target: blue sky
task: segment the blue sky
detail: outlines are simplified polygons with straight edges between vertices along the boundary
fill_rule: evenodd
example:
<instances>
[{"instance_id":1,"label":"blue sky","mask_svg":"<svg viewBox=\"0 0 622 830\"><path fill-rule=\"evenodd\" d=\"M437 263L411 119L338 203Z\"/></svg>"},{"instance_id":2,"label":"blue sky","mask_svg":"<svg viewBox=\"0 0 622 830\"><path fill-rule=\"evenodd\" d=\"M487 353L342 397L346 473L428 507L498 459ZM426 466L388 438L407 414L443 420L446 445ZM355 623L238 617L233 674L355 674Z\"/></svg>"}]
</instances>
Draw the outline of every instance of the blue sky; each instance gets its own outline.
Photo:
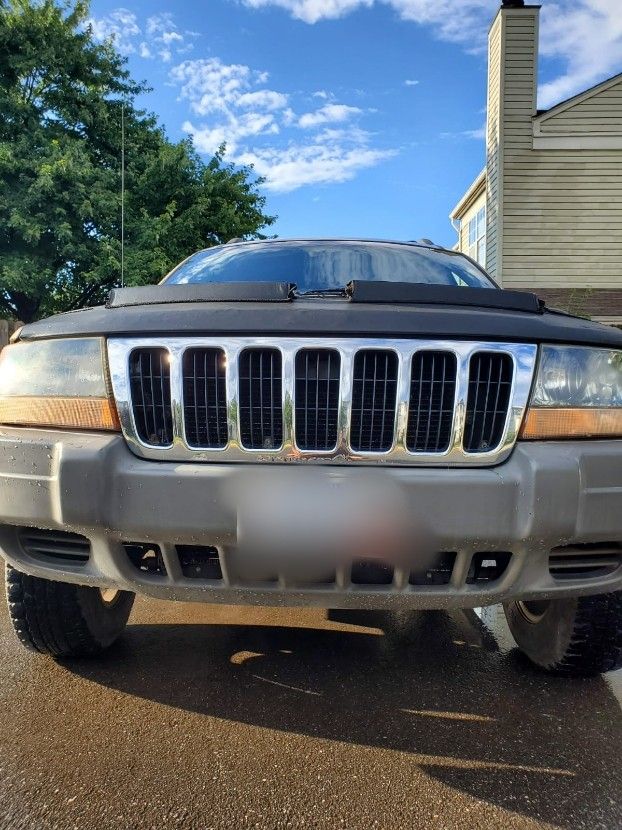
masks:
<instances>
[{"instance_id":1,"label":"blue sky","mask_svg":"<svg viewBox=\"0 0 622 830\"><path fill-rule=\"evenodd\" d=\"M494 0L164 0L160 3L144 0L93 0L90 12L96 37L112 37L128 57L131 73L154 88L141 103L158 115L172 140L191 134L198 149L207 156L225 139L231 161L252 164L266 179L267 210L280 216L274 231L280 235L373 236L404 239L427 237L450 246L456 239L447 214L483 165L486 86L485 34L499 4ZM548 106L622 70L622 17L619 0L544 0L541 24L539 105Z\"/></svg>"}]
</instances>

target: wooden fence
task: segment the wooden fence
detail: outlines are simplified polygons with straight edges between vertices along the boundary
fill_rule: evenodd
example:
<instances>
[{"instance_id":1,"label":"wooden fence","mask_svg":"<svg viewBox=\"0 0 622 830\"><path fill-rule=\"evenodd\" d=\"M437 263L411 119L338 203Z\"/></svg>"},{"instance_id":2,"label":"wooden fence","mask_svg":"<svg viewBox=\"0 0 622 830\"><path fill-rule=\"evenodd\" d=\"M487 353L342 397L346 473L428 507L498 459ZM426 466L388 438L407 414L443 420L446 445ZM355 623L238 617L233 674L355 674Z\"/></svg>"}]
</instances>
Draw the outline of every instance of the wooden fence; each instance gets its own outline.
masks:
<instances>
[{"instance_id":1,"label":"wooden fence","mask_svg":"<svg viewBox=\"0 0 622 830\"><path fill-rule=\"evenodd\" d=\"M12 334L17 329L23 324L19 322L11 320L0 319L0 350L7 345Z\"/></svg>"}]
</instances>

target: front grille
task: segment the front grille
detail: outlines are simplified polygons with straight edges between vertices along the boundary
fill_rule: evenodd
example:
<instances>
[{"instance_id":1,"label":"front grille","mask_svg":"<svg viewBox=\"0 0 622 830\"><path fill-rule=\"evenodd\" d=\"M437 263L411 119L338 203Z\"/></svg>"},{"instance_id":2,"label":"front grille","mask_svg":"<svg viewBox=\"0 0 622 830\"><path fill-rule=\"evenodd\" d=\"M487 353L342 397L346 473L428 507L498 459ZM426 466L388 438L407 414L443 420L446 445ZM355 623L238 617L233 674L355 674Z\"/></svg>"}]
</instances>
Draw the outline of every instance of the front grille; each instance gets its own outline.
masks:
<instances>
[{"instance_id":1,"label":"front grille","mask_svg":"<svg viewBox=\"0 0 622 830\"><path fill-rule=\"evenodd\" d=\"M531 388L537 352L535 345L416 340L321 338L204 337L172 338L110 339L108 344L111 378L124 432L134 452L145 458L198 461L351 463L372 464L487 465L505 460L515 442Z\"/></svg>"},{"instance_id":2,"label":"front grille","mask_svg":"<svg viewBox=\"0 0 622 830\"><path fill-rule=\"evenodd\" d=\"M415 353L411 368L410 401L406 441L407 447L411 452L439 453L448 450L451 441L456 383L456 357L453 353L438 351Z\"/></svg>"},{"instance_id":3,"label":"front grille","mask_svg":"<svg viewBox=\"0 0 622 830\"><path fill-rule=\"evenodd\" d=\"M240 432L242 445L248 449L276 449L281 446L283 439L282 394L282 365L281 353L276 349L249 348L243 351L239 360L239 390Z\"/></svg>"},{"instance_id":4,"label":"front grille","mask_svg":"<svg viewBox=\"0 0 622 830\"><path fill-rule=\"evenodd\" d=\"M305 349L296 354L295 373L295 399L296 443L301 450L329 450L335 447L337 440L339 400L340 356L335 350Z\"/></svg>"},{"instance_id":5,"label":"front grille","mask_svg":"<svg viewBox=\"0 0 622 830\"><path fill-rule=\"evenodd\" d=\"M351 446L354 451L381 452L390 450L393 442L398 364L397 354L392 351L364 349L358 352L354 360L353 385L351 421Z\"/></svg>"},{"instance_id":6,"label":"front grille","mask_svg":"<svg viewBox=\"0 0 622 830\"><path fill-rule=\"evenodd\" d=\"M464 448L467 452L474 453L488 452L497 446L503 434L508 412L512 384L513 364L511 357L505 354L485 352L474 354L470 362L468 399L467 403Z\"/></svg>"},{"instance_id":7,"label":"front grille","mask_svg":"<svg viewBox=\"0 0 622 830\"><path fill-rule=\"evenodd\" d=\"M136 430L141 441L152 446L169 446L173 439L169 353L163 348L134 349L130 356L130 386Z\"/></svg>"},{"instance_id":8,"label":"front grille","mask_svg":"<svg viewBox=\"0 0 622 830\"><path fill-rule=\"evenodd\" d=\"M187 442L190 446L210 448L225 448L228 438L225 380L226 367L223 349L190 349L185 352L183 360L184 408L184 423Z\"/></svg>"}]
</instances>

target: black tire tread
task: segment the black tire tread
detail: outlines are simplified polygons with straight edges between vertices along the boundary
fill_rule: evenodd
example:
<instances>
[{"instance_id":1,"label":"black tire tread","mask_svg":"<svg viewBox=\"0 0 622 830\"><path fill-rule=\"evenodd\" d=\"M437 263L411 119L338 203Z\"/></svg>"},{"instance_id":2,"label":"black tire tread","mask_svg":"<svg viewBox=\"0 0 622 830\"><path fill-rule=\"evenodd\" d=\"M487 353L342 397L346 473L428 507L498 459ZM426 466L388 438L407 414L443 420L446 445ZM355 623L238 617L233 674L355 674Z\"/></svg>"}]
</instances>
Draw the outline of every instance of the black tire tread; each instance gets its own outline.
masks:
<instances>
[{"instance_id":1,"label":"black tire tread","mask_svg":"<svg viewBox=\"0 0 622 830\"><path fill-rule=\"evenodd\" d=\"M43 579L24 574L7 565L6 570L6 590L9 614L15 632L21 643L28 649L58 658L88 656L101 652L104 647L90 629L79 600L79 590L94 590L71 584Z\"/></svg>"},{"instance_id":2,"label":"black tire tread","mask_svg":"<svg viewBox=\"0 0 622 830\"><path fill-rule=\"evenodd\" d=\"M614 670L622 667L622 591L579 598L577 608L573 631L565 653L560 661L546 667L549 671L564 675L585 676L594 675Z\"/></svg>"}]
</instances>

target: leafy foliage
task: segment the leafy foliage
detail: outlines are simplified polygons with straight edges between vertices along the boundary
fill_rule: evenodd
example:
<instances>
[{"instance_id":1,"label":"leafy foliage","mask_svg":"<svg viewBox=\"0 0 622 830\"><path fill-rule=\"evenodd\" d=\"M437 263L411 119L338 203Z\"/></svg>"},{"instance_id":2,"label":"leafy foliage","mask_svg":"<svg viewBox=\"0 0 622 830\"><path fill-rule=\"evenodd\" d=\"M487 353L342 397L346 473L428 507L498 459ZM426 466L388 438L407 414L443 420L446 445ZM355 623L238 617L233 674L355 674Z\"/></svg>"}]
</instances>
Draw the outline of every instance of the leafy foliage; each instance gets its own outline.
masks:
<instances>
[{"instance_id":1,"label":"leafy foliage","mask_svg":"<svg viewBox=\"0 0 622 830\"><path fill-rule=\"evenodd\" d=\"M190 141L170 142L154 117L135 107L136 96L148 91L144 83L134 82L112 43L96 43L87 24L88 4L82 0L61 4L52 0L0 0L0 313L28 321L47 314L101 301L108 289L118 283L120 272L120 174L122 110L126 137L125 272L127 285L153 283L190 252L236 237L254 238L275 220L264 213L265 200L258 189L262 182L249 168L236 169L223 162L223 149L208 163L203 162Z\"/></svg>"}]
</instances>

